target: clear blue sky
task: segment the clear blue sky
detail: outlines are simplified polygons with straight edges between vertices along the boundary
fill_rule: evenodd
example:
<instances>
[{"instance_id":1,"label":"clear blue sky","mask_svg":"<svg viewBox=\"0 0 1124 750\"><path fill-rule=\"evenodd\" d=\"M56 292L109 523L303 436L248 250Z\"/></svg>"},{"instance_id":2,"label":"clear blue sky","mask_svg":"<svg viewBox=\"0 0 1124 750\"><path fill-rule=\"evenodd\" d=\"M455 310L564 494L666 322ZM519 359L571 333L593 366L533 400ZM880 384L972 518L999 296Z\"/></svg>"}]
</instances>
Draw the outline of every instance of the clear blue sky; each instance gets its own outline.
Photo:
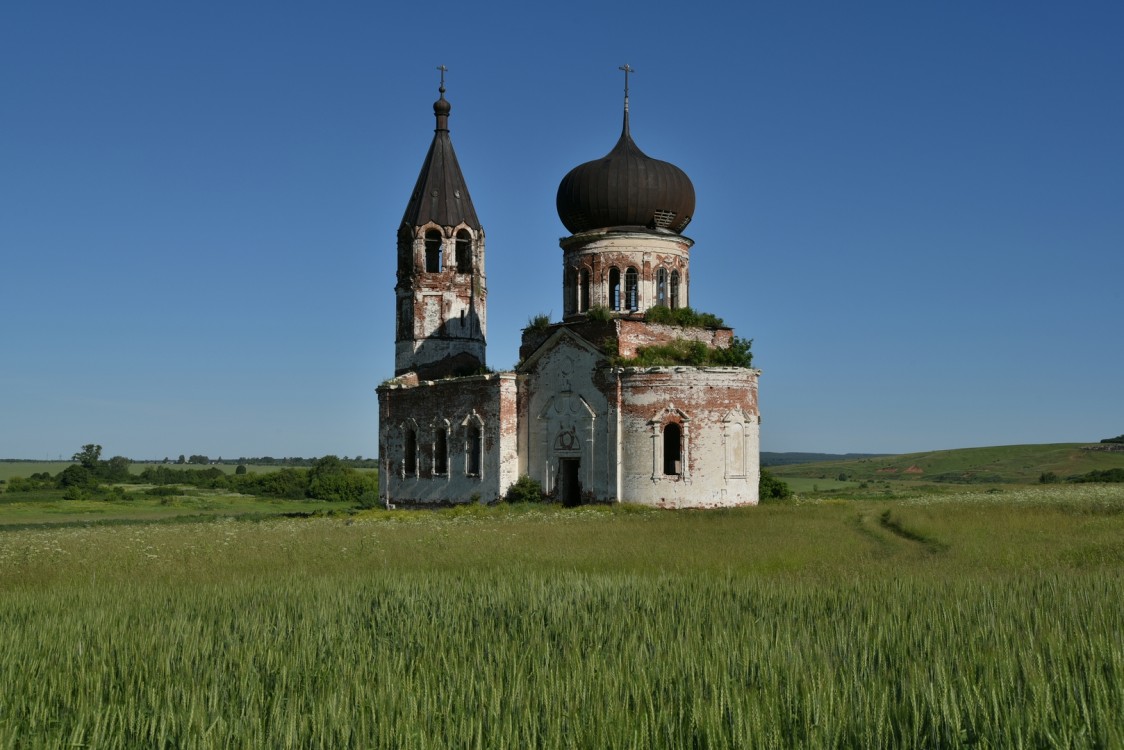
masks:
<instances>
[{"instance_id":1,"label":"clear blue sky","mask_svg":"<svg viewBox=\"0 0 1124 750\"><path fill-rule=\"evenodd\" d=\"M452 137L487 237L490 366L513 367L521 328L536 313L561 314L561 225L553 209L557 183L571 167L607 153L620 132L623 63L634 65L631 133L643 151L684 168L697 191L691 293L694 307L722 316L753 344L761 378L762 448L769 451L898 452L997 444L1095 440L1124 433L1124 5L1118 2L592 3L11 2L0 10L0 457L67 457L88 441L127 457L377 454L376 385L393 373L394 235L432 135L438 64L447 64Z\"/></svg>"}]
</instances>

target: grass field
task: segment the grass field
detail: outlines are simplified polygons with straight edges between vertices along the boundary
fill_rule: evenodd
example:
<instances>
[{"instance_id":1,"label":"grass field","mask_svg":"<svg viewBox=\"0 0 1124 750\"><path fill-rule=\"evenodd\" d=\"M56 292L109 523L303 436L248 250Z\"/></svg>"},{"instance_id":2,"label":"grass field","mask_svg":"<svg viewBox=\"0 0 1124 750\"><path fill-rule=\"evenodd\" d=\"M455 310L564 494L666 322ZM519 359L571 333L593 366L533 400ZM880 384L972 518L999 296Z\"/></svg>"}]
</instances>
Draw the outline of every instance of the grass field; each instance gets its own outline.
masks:
<instances>
[{"instance_id":1,"label":"grass field","mask_svg":"<svg viewBox=\"0 0 1124 750\"><path fill-rule=\"evenodd\" d=\"M256 497L215 490L181 487L175 496L150 497L144 494L149 485L124 485L124 495L107 499L66 500L62 490L50 490L27 493L0 493L0 528L58 525L86 525L95 523L150 522L212 517L251 519L282 515L309 514L348 510L349 504L320 501Z\"/></svg>"},{"instance_id":2,"label":"grass field","mask_svg":"<svg viewBox=\"0 0 1124 750\"><path fill-rule=\"evenodd\" d=\"M841 481L836 479L793 477L784 477L783 480L795 494L809 494L818 492L848 489L857 487L859 482Z\"/></svg>"},{"instance_id":3,"label":"grass field","mask_svg":"<svg viewBox=\"0 0 1124 750\"><path fill-rule=\"evenodd\" d=\"M415 513L372 511L350 517L8 530L0 540L0 747L49 747L566 748L581 747L1124 747L1124 486L1083 485L921 495L892 502L819 501L716 512L664 512L631 508L471 508Z\"/></svg>"}]
</instances>

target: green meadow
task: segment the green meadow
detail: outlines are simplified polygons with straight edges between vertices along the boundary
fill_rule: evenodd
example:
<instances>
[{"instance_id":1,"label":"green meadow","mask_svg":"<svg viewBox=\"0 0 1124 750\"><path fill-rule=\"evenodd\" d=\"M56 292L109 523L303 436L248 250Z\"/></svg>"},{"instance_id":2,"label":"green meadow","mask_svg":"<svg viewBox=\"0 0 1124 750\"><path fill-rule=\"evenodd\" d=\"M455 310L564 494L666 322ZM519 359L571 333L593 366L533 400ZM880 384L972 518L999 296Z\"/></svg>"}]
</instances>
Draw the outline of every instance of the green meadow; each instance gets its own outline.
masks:
<instances>
[{"instance_id":1,"label":"green meadow","mask_svg":"<svg viewBox=\"0 0 1124 750\"><path fill-rule=\"evenodd\" d=\"M715 512L666 512L636 508L511 506L408 512L367 511L330 517L56 526L0 530L0 748L53 747L240 748L450 748L1124 747L1124 485L1086 484L920 493L891 501L822 499Z\"/></svg>"},{"instance_id":2,"label":"green meadow","mask_svg":"<svg viewBox=\"0 0 1124 750\"><path fill-rule=\"evenodd\" d=\"M1043 473L1051 472L1061 479L1090 472L1124 468L1124 451L1089 450L1103 445L1079 443L1020 445L970 448L768 467L771 472L786 481L793 478L827 479L838 480L841 474L853 482L900 481L919 483L1036 483Z\"/></svg>"},{"instance_id":3,"label":"green meadow","mask_svg":"<svg viewBox=\"0 0 1124 750\"><path fill-rule=\"evenodd\" d=\"M65 499L64 491L58 489L0 494L0 529L54 525L77 526L108 523L167 522L211 518L257 519L282 515L311 515L350 510L351 506L345 503L261 497L237 494L228 491L186 487L170 488L174 494L149 496L152 485L119 485L120 493L106 493L102 496L76 500Z\"/></svg>"}]
</instances>

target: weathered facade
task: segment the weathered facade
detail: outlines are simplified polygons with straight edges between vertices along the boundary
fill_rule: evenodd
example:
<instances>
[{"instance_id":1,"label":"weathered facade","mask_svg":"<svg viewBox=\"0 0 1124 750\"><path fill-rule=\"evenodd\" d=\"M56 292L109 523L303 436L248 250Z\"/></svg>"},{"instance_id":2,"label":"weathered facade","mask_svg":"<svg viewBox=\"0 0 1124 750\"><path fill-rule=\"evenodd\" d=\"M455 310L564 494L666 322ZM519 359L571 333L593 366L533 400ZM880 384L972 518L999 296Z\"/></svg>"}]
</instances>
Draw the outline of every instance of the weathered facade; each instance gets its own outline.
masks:
<instances>
[{"instance_id":1,"label":"weathered facade","mask_svg":"<svg viewBox=\"0 0 1124 750\"><path fill-rule=\"evenodd\" d=\"M654 308L686 308L689 303L689 264L692 241L680 233L692 219L695 197L689 178L674 165L646 157L630 138L627 89L622 137L608 156L576 167L562 180L557 197L558 214L571 235L563 239L563 321L525 330L516 371L492 373L485 366L486 302L484 236L448 136L449 106L442 81L434 139L398 232L395 377L378 387L381 487L387 506L495 501L523 474L538 480L547 493L564 502L634 502L669 508L708 507L754 504L758 501L759 463L758 371L747 366L636 366L631 360L648 348L670 344L722 351L737 343L731 328L689 327L650 322L646 313Z\"/></svg>"}]
</instances>

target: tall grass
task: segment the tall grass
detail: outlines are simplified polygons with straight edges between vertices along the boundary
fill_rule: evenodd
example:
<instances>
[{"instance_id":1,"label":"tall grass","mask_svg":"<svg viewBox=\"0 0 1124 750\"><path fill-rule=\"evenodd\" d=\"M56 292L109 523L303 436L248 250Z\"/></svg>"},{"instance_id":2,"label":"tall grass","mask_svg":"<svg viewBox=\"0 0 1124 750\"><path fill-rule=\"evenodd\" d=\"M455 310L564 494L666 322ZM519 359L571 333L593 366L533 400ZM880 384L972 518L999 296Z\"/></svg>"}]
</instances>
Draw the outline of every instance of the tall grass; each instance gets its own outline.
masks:
<instances>
[{"instance_id":1,"label":"tall grass","mask_svg":"<svg viewBox=\"0 0 1124 750\"><path fill-rule=\"evenodd\" d=\"M596 510L371 514L351 522L323 519L20 531L0 534L0 747L611 747L1118 747L1124 745L1123 556L1082 554L1093 544L1108 552L1124 537L1124 495L1069 494L1067 503L982 497L943 506L828 503L699 514ZM1010 551L1038 534L1047 538L1020 559ZM1018 513L1024 521L1008 535L1001 523Z\"/></svg>"}]
</instances>

